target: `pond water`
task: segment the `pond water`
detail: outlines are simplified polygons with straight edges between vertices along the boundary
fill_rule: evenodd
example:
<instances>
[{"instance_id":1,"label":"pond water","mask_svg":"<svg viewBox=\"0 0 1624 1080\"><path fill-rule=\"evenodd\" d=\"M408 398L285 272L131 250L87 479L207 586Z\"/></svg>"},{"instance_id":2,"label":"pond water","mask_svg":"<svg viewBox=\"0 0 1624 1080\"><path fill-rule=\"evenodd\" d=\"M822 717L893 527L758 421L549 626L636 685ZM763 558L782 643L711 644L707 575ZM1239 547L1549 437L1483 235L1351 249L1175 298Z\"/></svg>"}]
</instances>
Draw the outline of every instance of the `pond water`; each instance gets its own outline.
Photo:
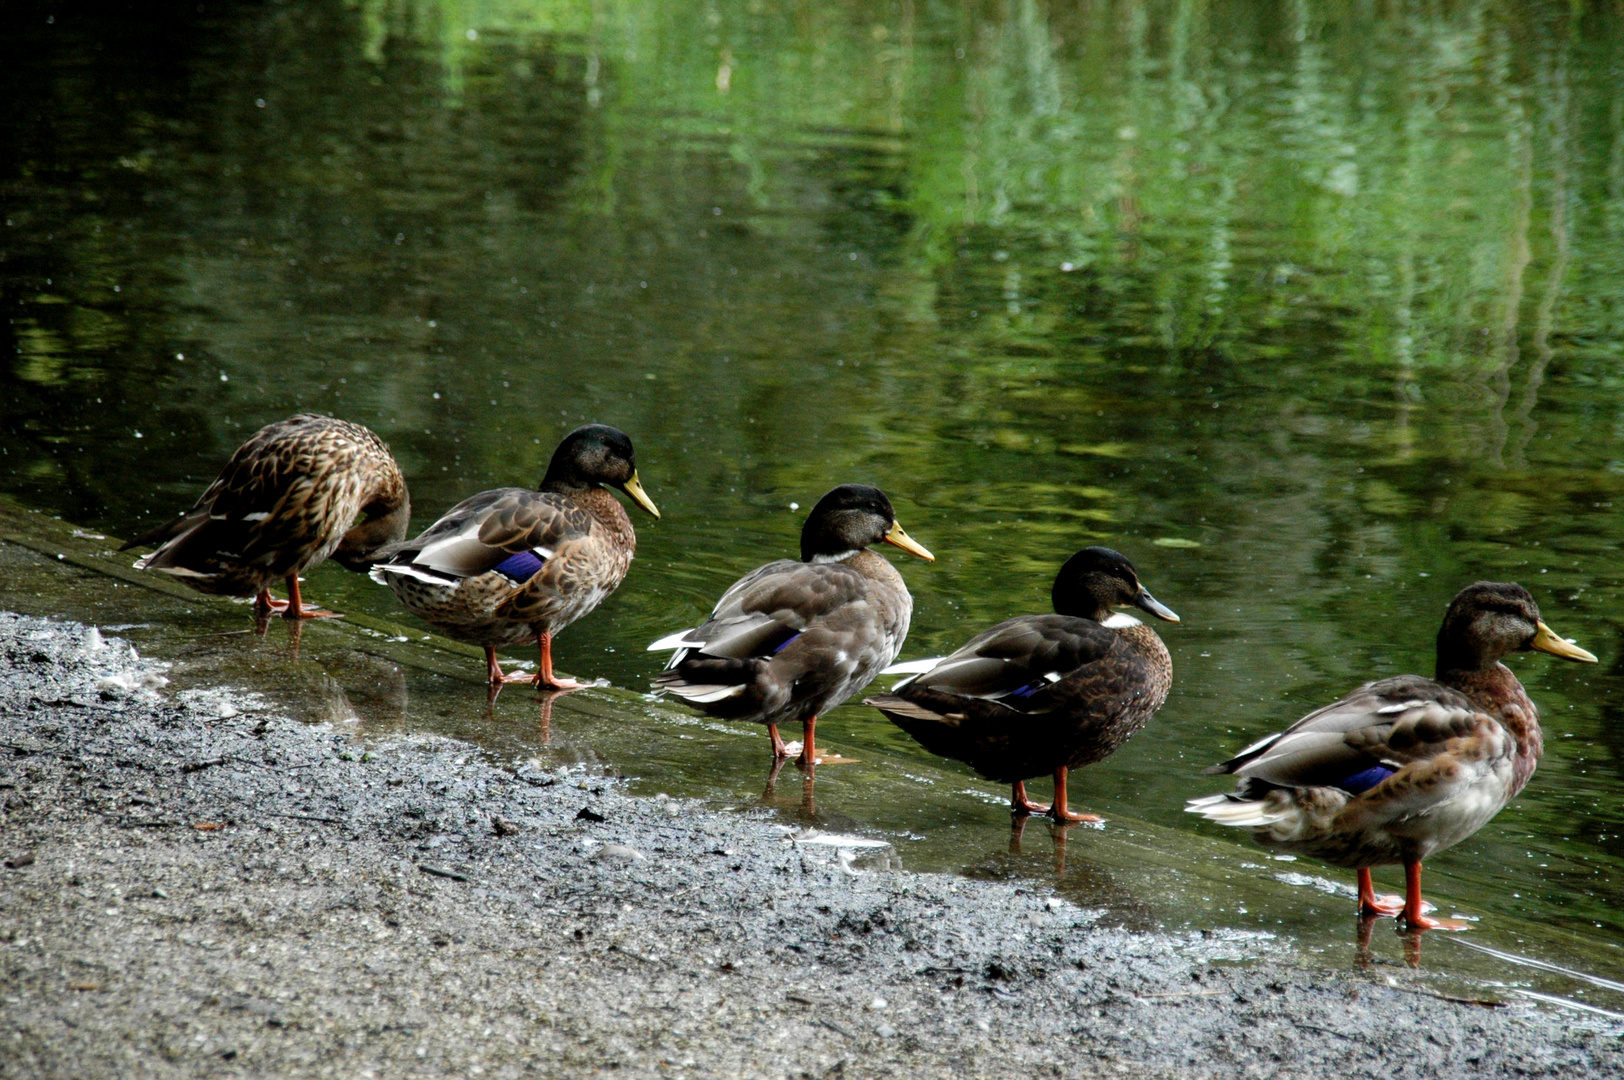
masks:
<instances>
[{"instance_id":1,"label":"pond water","mask_svg":"<svg viewBox=\"0 0 1624 1080\"><path fill-rule=\"evenodd\" d=\"M723 587L761 561L794 553L803 510L839 481L878 483L937 564L897 559L917 602L907 657L944 652L992 621L1045 608L1053 572L1090 542L1122 549L1184 623L1166 628L1176 687L1156 722L1108 762L1073 778L1075 803L1185 833L1218 833L1180 812L1184 798L1224 788L1198 769L1368 678L1432 668L1432 641L1448 598L1477 578L1523 581L1553 626L1603 658L1594 668L1531 656L1512 661L1546 715L1547 755L1529 788L1483 832L1428 864L1434 889L1483 913L1560 929L1562 962L1624 975L1624 520L1624 47L1617 10L1463 3L1399 10L1358 3L864 4L313 0L275 4L9 6L0 18L0 344L0 491L65 517L129 536L186 507L248 432L300 409L334 413L375 427L404 464L421 524L474 490L536 481L559 436L589 419L628 430L662 521L636 516L640 557L621 592L558 641L559 668L640 689L660 663L643 644L701 618ZM863 804L859 825L925 838L910 864L960 869L988 840L1001 792L960 770L962 798ZM876 783L929 760L874 712L848 705L819 725L820 739L868 753ZM307 593L341 610L402 618L389 593L330 565L313 572ZM711 778L720 799L734 782L731 761ZM702 765L667 766L704 790Z\"/></svg>"}]
</instances>

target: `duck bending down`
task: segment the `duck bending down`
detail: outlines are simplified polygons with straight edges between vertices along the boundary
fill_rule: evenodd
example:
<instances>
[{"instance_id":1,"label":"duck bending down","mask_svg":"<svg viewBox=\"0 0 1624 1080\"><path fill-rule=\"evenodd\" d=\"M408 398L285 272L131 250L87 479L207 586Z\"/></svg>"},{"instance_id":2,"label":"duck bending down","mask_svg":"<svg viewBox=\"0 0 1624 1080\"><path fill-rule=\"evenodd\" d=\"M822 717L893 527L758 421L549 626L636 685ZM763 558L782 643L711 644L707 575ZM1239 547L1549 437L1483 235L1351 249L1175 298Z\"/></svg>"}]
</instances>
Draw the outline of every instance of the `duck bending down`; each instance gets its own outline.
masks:
<instances>
[{"instance_id":1,"label":"duck bending down","mask_svg":"<svg viewBox=\"0 0 1624 1080\"><path fill-rule=\"evenodd\" d=\"M846 484L825 493L808 516L801 534L801 561L779 560L759 567L729 587L703 625L667 636L649 646L650 651L677 650L664 671L654 679L655 687L714 717L766 724L776 759L788 756L777 725L798 720L803 723L802 767L816 764L814 734L817 717L845 701L897 657L908 630L913 602L902 578L889 561L867 547L883 541L931 562L935 556L904 533L885 494L872 486Z\"/></svg>"},{"instance_id":2,"label":"duck bending down","mask_svg":"<svg viewBox=\"0 0 1624 1080\"><path fill-rule=\"evenodd\" d=\"M551 689L579 689L586 684L554 675L551 653L552 636L597 607L624 580L635 551L635 533L625 510L607 489L616 487L657 519L659 512L639 482L632 443L624 431L595 423L573 430L557 447L538 489L501 488L478 493L459 503L417 537L381 551L370 576L389 587L407 609L450 637L483 646L491 685L529 680ZM534 643L540 647L537 674L504 674L495 654L497 646Z\"/></svg>"},{"instance_id":3,"label":"duck bending down","mask_svg":"<svg viewBox=\"0 0 1624 1080\"><path fill-rule=\"evenodd\" d=\"M1450 604L1437 637L1435 679L1406 674L1366 684L1339 701L1308 714L1285 731L1268 736L1205 772L1234 774L1240 780L1236 792L1191 800L1185 809L1222 824L1248 828L1257 842L1357 870L1361 914L1399 916L1418 929L1464 929L1465 923L1428 917L1423 910L1421 875L1423 860L1475 834L1524 787L1543 752L1543 740L1537 709L1514 674L1500 660L1511 653L1531 650L1592 664L1597 657L1555 634L1542 620L1532 596L1518 584L1480 582L1463 589ZM1406 897L1376 897L1369 868L1402 863L1406 872Z\"/></svg>"},{"instance_id":4,"label":"duck bending down","mask_svg":"<svg viewBox=\"0 0 1624 1080\"><path fill-rule=\"evenodd\" d=\"M1165 702L1171 683L1171 657L1156 632L1130 615L1112 613L1113 606L1131 605L1167 621L1177 622L1179 617L1145 590L1128 558L1108 548L1091 547L1074 554L1060 570L1051 592L1055 614L1016 617L984 631L949 656L897 665L888 672L913 674L889 692L864 699L931 752L967 763L986 779L1012 785L1011 808L1014 814L1049 813L1062 823L1100 819L1068 809L1068 771L1103 760L1139 731ZM1055 794L1052 806L1029 801L1024 780L1048 773L1053 775Z\"/></svg>"},{"instance_id":5,"label":"duck bending down","mask_svg":"<svg viewBox=\"0 0 1624 1080\"><path fill-rule=\"evenodd\" d=\"M254 598L261 614L278 613L296 619L336 614L303 603L298 575L330 557L351 569L362 570L371 552L405 536L410 515L409 493L401 471L384 441L365 426L326 416L302 414L264 426L239 447L190 511L124 544L120 550L156 544L156 550L136 561L135 568L163 571L203 593ZM270 595L269 584L285 580L289 599L281 602Z\"/></svg>"}]
</instances>

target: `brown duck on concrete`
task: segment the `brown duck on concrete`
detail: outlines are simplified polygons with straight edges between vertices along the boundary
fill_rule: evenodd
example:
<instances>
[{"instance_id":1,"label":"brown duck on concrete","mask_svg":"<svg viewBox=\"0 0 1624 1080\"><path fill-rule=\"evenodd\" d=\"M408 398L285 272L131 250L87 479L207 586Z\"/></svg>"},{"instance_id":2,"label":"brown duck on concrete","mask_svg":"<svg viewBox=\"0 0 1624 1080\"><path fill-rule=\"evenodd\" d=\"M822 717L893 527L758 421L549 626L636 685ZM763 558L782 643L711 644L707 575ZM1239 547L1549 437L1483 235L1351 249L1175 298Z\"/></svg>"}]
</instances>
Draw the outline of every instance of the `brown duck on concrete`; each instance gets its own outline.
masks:
<instances>
[{"instance_id":1,"label":"brown duck on concrete","mask_svg":"<svg viewBox=\"0 0 1624 1080\"><path fill-rule=\"evenodd\" d=\"M279 612L292 619L335 614L302 603L298 574L330 557L352 569L361 569L371 552L405 535L410 514L409 496L401 471L384 442L365 426L325 416L302 414L261 428L235 452L212 484L187 513L125 544L121 550L156 543L158 549L134 563L137 568L160 570L205 593L255 598L261 613ZM287 582L289 601L273 600L267 586L279 580Z\"/></svg>"},{"instance_id":2,"label":"brown duck on concrete","mask_svg":"<svg viewBox=\"0 0 1624 1080\"><path fill-rule=\"evenodd\" d=\"M1012 809L1016 814L1049 813L1058 821L1100 820L1068 809L1068 771L1103 760L1144 726L1165 701L1171 685L1171 660L1157 633L1130 615L1112 613L1113 606L1130 605L1173 623L1179 618L1141 585L1133 565L1121 553L1093 546L1072 556L1059 572L1052 590L1053 615L1021 616L993 626L947 657L906 663L888 670L915 673L888 693L864 699L933 753L965 762L987 779L1012 785ZM1052 773L1056 793L1051 807L1028 801L1024 781Z\"/></svg>"},{"instance_id":3,"label":"brown duck on concrete","mask_svg":"<svg viewBox=\"0 0 1624 1080\"><path fill-rule=\"evenodd\" d=\"M551 689L577 689L586 684L554 675L550 647L553 635L594 609L623 581L635 552L635 535L628 514L606 488L616 487L656 518L660 514L639 483L631 441L621 430L605 425L585 425L568 434L555 451L539 489L503 488L481 492L459 503L417 537L381 551L371 577L390 588L407 608L446 635L484 647L490 683L530 681ZM535 674L504 674L495 656L498 645L539 644L539 671Z\"/></svg>"},{"instance_id":4,"label":"brown duck on concrete","mask_svg":"<svg viewBox=\"0 0 1624 1080\"><path fill-rule=\"evenodd\" d=\"M650 651L676 649L666 669L653 681L655 687L714 717L767 724L775 759L788 756L777 725L799 720L803 724L802 767L817 764L814 735L817 716L847 700L897 657L908 630L913 601L897 569L868 546L884 541L928 561L935 556L904 533L885 494L872 486L847 484L826 492L809 515L801 534L801 561L778 560L759 567L729 587L703 625L667 636L649 646Z\"/></svg>"},{"instance_id":5,"label":"brown duck on concrete","mask_svg":"<svg viewBox=\"0 0 1624 1080\"><path fill-rule=\"evenodd\" d=\"M1577 661L1595 662L1595 656L1551 632L1530 594L1518 584L1479 582L1461 591L1452 601L1437 637L1436 679L1405 675L1371 682L1205 771L1239 776L1237 791L1191 800L1186 810L1223 824L1248 828L1259 843L1357 870L1361 914L1400 915L1415 928L1465 929L1466 923L1425 916L1420 885L1423 860L1473 835L1519 792L1532 774L1544 748L1537 708L1502 658L1514 652L1534 650ZM1406 898L1375 896L1369 868L1403 863L1407 878Z\"/></svg>"}]
</instances>

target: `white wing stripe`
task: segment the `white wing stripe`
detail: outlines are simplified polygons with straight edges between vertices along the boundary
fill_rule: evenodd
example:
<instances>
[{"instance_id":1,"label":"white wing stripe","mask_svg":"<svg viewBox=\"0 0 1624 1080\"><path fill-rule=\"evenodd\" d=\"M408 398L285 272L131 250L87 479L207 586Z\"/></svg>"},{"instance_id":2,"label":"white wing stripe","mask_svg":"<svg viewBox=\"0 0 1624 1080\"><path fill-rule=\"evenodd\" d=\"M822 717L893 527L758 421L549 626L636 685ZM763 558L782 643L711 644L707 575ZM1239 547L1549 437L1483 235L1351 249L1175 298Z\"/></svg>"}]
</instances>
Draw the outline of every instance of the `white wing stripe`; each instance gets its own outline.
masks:
<instances>
[{"instance_id":1,"label":"white wing stripe","mask_svg":"<svg viewBox=\"0 0 1624 1080\"><path fill-rule=\"evenodd\" d=\"M692 648L701 647L705 642L697 640L688 640L688 635L692 634L695 628L689 628L666 636L649 645L646 651L663 651L687 647Z\"/></svg>"}]
</instances>

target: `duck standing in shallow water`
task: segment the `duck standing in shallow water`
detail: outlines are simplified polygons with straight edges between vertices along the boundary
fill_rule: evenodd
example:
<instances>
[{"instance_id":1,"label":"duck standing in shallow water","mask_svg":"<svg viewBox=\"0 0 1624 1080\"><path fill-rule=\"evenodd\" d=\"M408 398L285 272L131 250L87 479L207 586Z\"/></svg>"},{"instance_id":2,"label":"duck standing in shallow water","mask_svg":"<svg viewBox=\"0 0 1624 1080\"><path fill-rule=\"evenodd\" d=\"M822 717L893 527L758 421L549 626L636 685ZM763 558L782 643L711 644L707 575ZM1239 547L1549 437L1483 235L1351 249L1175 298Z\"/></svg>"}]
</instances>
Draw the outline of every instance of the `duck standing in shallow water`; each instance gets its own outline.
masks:
<instances>
[{"instance_id":1,"label":"duck standing in shallow water","mask_svg":"<svg viewBox=\"0 0 1624 1080\"><path fill-rule=\"evenodd\" d=\"M676 649L666 669L653 681L656 690L674 695L710 716L766 724L776 759L789 756L777 725L798 720L803 723L802 768L817 764L814 735L817 716L847 700L897 657L907 633L913 602L900 575L886 558L866 549L883 541L931 562L935 556L904 533L885 494L875 487L848 483L823 495L802 527L801 561L779 560L755 569L727 590L703 625L667 636L649 646L650 651Z\"/></svg>"},{"instance_id":2,"label":"duck standing in shallow water","mask_svg":"<svg viewBox=\"0 0 1624 1080\"><path fill-rule=\"evenodd\" d=\"M1055 614L1014 617L980 634L949 656L896 665L890 673L914 673L889 692L864 699L931 752L967 763L986 779L1012 785L1011 808L1015 814L1048 813L1060 822L1099 821L1068 809L1068 771L1102 760L1139 731L1165 702L1171 683L1171 657L1156 632L1130 615L1112 613L1113 606L1130 605L1173 623L1179 617L1142 587L1132 564L1121 553L1093 546L1072 556L1059 572L1051 592ZM1024 780L1052 773L1056 795L1050 807L1027 800Z\"/></svg>"},{"instance_id":3,"label":"duck standing in shallow water","mask_svg":"<svg viewBox=\"0 0 1624 1080\"><path fill-rule=\"evenodd\" d=\"M1461 591L1452 601L1437 637L1436 679L1405 675L1368 683L1339 701L1309 714L1284 731L1268 736L1206 772L1234 774L1241 779L1235 792L1192 800L1185 809L1222 824L1249 828L1258 842L1357 870L1360 914L1399 916L1421 929L1464 929L1467 924L1424 915L1420 875L1424 859L1473 835L1524 787L1543 752L1537 709L1516 677L1500 660L1510 653L1533 650L1591 664L1597 657L1562 638L1545 625L1531 595L1518 584L1479 582ZM1376 897L1370 867L1400 863L1406 869L1406 897Z\"/></svg>"},{"instance_id":4,"label":"duck standing in shallow water","mask_svg":"<svg viewBox=\"0 0 1624 1080\"><path fill-rule=\"evenodd\" d=\"M411 511L406 483L386 444L367 427L331 417L302 414L263 427L239 448L190 511L124 544L120 550L156 544L158 549L136 561L135 568L162 570L201 592L254 598L261 614L278 613L294 619L335 615L302 602L298 574L330 557L351 569L362 569L371 552L405 536ZM278 579L287 582L289 601L274 600L267 587Z\"/></svg>"},{"instance_id":5,"label":"duck standing in shallow water","mask_svg":"<svg viewBox=\"0 0 1624 1080\"><path fill-rule=\"evenodd\" d=\"M390 588L407 608L448 636L484 647L490 684L525 681L557 690L578 689L586 684L554 675L550 648L553 635L597 607L623 581L635 552L635 533L625 510L606 488L616 487L657 519L660 513L639 483L631 441L621 430L605 425L585 425L568 434L556 450L538 489L503 488L482 492L459 503L417 537L380 552L371 577ZM495 654L498 645L539 644L538 674L504 674Z\"/></svg>"}]
</instances>

